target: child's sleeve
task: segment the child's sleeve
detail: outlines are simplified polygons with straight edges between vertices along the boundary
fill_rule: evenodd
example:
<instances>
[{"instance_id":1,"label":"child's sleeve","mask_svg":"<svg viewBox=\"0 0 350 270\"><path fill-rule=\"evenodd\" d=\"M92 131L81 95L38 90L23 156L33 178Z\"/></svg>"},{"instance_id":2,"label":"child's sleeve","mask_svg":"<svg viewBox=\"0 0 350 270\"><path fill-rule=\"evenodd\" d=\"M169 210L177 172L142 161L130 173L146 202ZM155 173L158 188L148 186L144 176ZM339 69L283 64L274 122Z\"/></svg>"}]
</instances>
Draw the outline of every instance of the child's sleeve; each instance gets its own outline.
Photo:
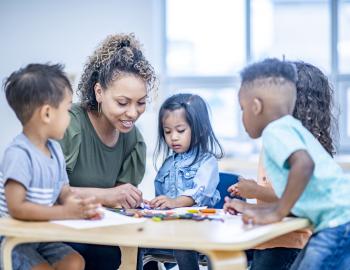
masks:
<instances>
[{"instance_id":1,"label":"child's sleeve","mask_svg":"<svg viewBox=\"0 0 350 270\"><path fill-rule=\"evenodd\" d=\"M198 206L206 206L213 207L220 199L220 195L216 190L219 183L219 178L218 163L215 157L210 157L202 163L193 179L194 184L194 188L186 190L180 195L183 196L187 196L192 197Z\"/></svg>"},{"instance_id":2,"label":"child's sleeve","mask_svg":"<svg viewBox=\"0 0 350 270\"><path fill-rule=\"evenodd\" d=\"M263 133L263 144L265 153L280 167L285 167L289 165L286 162L291 155L295 152L299 150L307 150L306 146L300 133L294 128L290 126L286 125L282 125L277 127L269 128Z\"/></svg>"},{"instance_id":3,"label":"child's sleeve","mask_svg":"<svg viewBox=\"0 0 350 270\"><path fill-rule=\"evenodd\" d=\"M30 157L28 155L25 150L17 147L12 147L7 149L4 155L2 166L3 174L3 178L4 186L8 179L12 179L20 183L27 189L29 188L30 182L32 178L31 171L32 173Z\"/></svg>"}]
</instances>

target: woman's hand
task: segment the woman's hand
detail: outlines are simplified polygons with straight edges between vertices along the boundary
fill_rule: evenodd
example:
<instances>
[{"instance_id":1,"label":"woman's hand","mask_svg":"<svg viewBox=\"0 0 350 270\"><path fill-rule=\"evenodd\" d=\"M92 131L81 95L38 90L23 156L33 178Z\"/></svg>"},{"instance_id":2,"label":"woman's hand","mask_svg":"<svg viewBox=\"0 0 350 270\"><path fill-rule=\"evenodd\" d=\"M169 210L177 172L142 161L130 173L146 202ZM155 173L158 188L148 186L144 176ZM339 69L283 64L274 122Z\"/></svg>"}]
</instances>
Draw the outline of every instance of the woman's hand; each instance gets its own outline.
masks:
<instances>
[{"instance_id":1,"label":"woman's hand","mask_svg":"<svg viewBox=\"0 0 350 270\"><path fill-rule=\"evenodd\" d=\"M110 195L109 193L110 198L106 200L111 201L110 206L114 207L131 208L135 208L139 206L140 206L143 201L142 196L142 192L138 189L132 185L128 183L129 184L123 184L110 189Z\"/></svg>"},{"instance_id":2,"label":"woman's hand","mask_svg":"<svg viewBox=\"0 0 350 270\"><path fill-rule=\"evenodd\" d=\"M256 181L249 179L245 179L240 177L238 183L232 185L228 188L228 192L230 192L231 196L239 196L244 198L253 199L257 197L258 190L259 186Z\"/></svg>"},{"instance_id":3,"label":"woman's hand","mask_svg":"<svg viewBox=\"0 0 350 270\"><path fill-rule=\"evenodd\" d=\"M105 206L110 207L134 208L138 207L142 202L142 192L138 189L132 185L128 183L129 184L122 184L112 188L95 188L75 187L71 187L72 192L79 198L87 198L93 196L97 198L98 202Z\"/></svg>"}]
</instances>

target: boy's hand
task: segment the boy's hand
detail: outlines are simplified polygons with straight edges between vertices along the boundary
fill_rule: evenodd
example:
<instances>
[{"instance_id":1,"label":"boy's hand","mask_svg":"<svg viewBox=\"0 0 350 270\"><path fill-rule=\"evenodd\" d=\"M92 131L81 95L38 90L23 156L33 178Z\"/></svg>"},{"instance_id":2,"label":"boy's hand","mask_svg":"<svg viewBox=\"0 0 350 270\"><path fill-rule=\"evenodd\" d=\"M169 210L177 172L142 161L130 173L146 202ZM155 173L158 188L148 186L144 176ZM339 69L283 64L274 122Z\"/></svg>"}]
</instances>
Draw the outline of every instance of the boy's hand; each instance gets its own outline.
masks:
<instances>
[{"instance_id":1,"label":"boy's hand","mask_svg":"<svg viewBox=\"0 0 350 270\"><path fill-rule=\"evenodd\" d=\"M64 204L63 205L65 213L66 211L67 218L84 219L99 219L103 217L103 216L102 212L97 209L102 206L96 201L95 197L91 197L85 198L82 199L74 196L71 196L66 199Z\"/></svg>"},{"instance_id":2,"label":"boy's hand","mask_svg":"<svg viewBox=\"0 0 350 270\"><path fill-rule=\"evenodd\" d=\"M231 194L231 196L239 196L244 198L253 199L257 197L257 191L259 186L258 185L256 181L249 179L245 179L240 177L238 183L232 185L228 188L228 192L232 193Z\"/></svg>"},{"instance_id":3,"label":"boy's hand","mask_svg":"<svg viewBox=\"0 0 350 270\"><path fill-rule=\"evenodd\" d=\"M224 211L231 214L242 213L242 219L244 223L249 224L267 224L279 221L283 219L284 215L278 211L278 203L271 203L267 205L261 205L251 204L235 199L231 200L230 198L226 197L224 207Z\"/></svg>"},{"instance_id":4,"label":"boy's hand","mask_svg":"<svg viewBox=\"0 0 350 270\"><path fill-rule=\"evenodd\" d=\"M245 224L268 224L281 221L283 219L284 215L279 212L278 209L278 203L274 203L267 206L260 207L255 209L253 208L245 210L243 213L242 219Z\"/></svg>"},{"instance_id":5,"label":"boy's hand","mask_svg":"<svg viewBox=\"0 0 350 270\"><path fill-rule=\"evenodd\" d=\"M241 213L248 209L252 209L256 208L257 205L248 203L241 200L236 199L232 199L228 197L225 197L225 203L223 207L224 211L234 215L238 213Z\"/></svg>"},{"instance_id":6,"label":"boy's hand","mask_svg":"<svg viewBox=\"0 0 350 270\"><path fill-rule=\"evenodd\" d=\"M175 208L176 206L176 200L174 199L169 198L166 196L162 195L152 199L149 203L149 205L153 208L164 209L171 208Z\"/></svg>"}]
</instances>

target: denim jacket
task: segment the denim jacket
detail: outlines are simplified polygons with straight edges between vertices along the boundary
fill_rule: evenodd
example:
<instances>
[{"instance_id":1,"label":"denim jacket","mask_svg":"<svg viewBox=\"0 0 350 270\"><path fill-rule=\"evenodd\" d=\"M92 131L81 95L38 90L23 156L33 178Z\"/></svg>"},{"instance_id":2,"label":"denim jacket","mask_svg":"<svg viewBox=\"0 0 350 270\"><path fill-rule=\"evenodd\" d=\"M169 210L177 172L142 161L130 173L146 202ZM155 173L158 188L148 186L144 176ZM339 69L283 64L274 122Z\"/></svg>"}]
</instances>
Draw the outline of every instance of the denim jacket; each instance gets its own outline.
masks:
<instances>
[{"instance_id":1,"label":"denim jacket","mask_svg":"<svg viewBox=\"0 0 350 270\"><path fill-rule=\"evenodd\" d=\"M194 200L197 206L204 206L213 207L220 199L220 195L217 189L219 178L218 163L215 157L211 154L205 154L195 163L190 166L195 157L195 151L189 151L189 152L178 154L173 154L165 160L155 179L155 188L156 196L163 195L172 198L176 198L180 196L189 196Z\"/></svg>"}]
</instances>

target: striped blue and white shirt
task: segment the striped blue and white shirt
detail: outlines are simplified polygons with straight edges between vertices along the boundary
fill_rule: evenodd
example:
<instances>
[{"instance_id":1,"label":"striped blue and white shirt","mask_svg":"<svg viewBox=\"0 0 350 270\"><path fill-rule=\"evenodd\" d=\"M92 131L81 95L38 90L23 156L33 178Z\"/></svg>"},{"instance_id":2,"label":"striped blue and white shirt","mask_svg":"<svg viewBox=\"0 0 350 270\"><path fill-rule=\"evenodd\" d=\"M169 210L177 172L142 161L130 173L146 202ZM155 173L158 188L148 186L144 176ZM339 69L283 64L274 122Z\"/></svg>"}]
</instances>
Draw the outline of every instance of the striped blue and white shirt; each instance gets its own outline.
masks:
<instances>
[{"instance_id":1,"label":"striped blue and white shirt","mask_svg":"<svg viewBox=\"0 0 350 270\"><path fill-rule=\"evenodd\" d=\"M2 163L2 176L0 180L0 216L9 216L4 190L5 182L10 179L18 182L23 185L27 192L26 195L26 200L38 204L52 206L57 200L63 186L68 184L68 179L64 157L60 145L56 142L49 139L47 145L51 154L50 158L43 153L22 133L15 137L14 139L5 151Z\"/></svg>"}]
</instances>

